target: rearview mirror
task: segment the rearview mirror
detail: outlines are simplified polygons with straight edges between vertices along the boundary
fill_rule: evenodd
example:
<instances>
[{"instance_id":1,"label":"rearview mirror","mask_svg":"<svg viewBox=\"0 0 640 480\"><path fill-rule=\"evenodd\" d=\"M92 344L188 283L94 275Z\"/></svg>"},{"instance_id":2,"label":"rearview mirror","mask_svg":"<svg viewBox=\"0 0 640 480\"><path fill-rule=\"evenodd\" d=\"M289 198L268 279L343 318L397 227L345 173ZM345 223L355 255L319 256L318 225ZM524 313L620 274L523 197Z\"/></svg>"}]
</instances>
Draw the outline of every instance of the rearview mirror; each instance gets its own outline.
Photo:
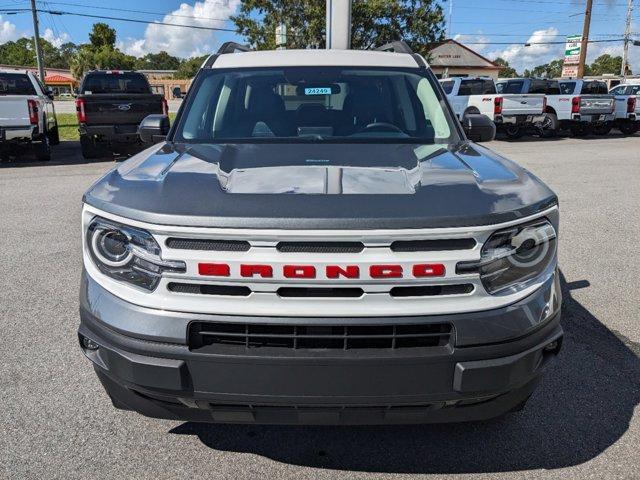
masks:
<instances>
[{"instance_id":1,"label":"rearview mirror","mask_svg":"<svg viewBox=\"0 0 640 480\"><path fill-rule=\"evenodd\" d=\"M138 134L142 142L155 144L164 140L170 129L170 121L168 115L158 114L151 114L143 119L138 128Z\"/></svg>"},{"instance_id":2,"label":"rearview mirror","mask_svg":"<svg viewBox=\"0 0 640 480\"><path fill-rule=\"evenodd\" d=\"M462 122L463 128L468 139L474 142L485 142L494 140L496 135L496 127L493 121L488 116L480 114L468 114L463 117Z\"/></svg>"}]
</instances>

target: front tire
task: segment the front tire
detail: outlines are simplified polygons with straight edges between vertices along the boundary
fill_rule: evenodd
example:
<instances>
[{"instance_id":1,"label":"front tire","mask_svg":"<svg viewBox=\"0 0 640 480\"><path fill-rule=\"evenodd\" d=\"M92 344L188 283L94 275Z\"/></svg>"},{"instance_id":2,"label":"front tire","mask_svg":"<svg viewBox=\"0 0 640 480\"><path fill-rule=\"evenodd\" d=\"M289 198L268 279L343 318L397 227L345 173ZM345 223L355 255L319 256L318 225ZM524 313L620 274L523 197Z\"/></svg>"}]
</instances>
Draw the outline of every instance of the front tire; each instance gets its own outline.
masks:
<instances>
[{"instance_id":1,"label":"front tire","mask_svg":"<svg viewBox=\"0 0 640 480\"><path fill-rule=\"evenodd\" d=\"M559 128L559 124L558 119L556 114L550 113L545 113L545 118L541 125L543 138L554 138L558 136Z\"/></svg>"}]
</instances>

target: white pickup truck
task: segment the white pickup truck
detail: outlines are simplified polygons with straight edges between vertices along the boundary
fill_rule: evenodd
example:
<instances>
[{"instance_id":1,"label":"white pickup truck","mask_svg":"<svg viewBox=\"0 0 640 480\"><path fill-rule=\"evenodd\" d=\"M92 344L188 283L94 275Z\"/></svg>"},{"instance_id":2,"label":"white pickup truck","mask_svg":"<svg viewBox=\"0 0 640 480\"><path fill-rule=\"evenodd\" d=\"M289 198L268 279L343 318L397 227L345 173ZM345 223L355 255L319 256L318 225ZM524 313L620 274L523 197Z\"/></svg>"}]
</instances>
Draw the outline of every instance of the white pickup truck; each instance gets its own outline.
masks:
<instances>
[{"instance_id":1,"label":"white pickup truck","mask_svg":"<svg viewBox=\"0 0 640 480\"><path fill-rule=\"evenodd\" d=\"M555 136L560 130L569 129L574 136L583 136L591 132L600 135L607 135L612 128L614 119L614 96L608 95L606 84L596 81L572 80L561 80L526 78L501 79L497 84L498 91L502 94L546 94L545 118L541 125L544 136Z\"/></svg>"},{"instance_id":2,"label":"white pickup truck","mask_svg":"<svg viewBox=\"0 0 640 480\"><path fill-rule=\"evenodd\" d=\"M640 96L640 84L636 83L624 83L613 88L609 93L615 96L616 103L615 112L615 127L625 134L629 135L637 133L640 129L640 99L637 98Z\"/></svg>"},{"instance_id":3,"label":"white pickup truck","mask_svg":"<svg viewBox=\"0 0 640 480\"><path fill-rule=\"evenodd\" d=\"M457 117L462 120L464 116L471 114L484 114L493 119L498 129L504 132L509 138L517 138L523 135L528 128L542 122L546 104L545 96L536 94L498 94L493 79L484 77L457 77L439 80Z\"/></svg>"},{"instance_id":4,"label":"white pickup truck","mask_svg":"<svg viewBox=\"0 0 640 480\"><path fill-rule=\"evenodd\" d=\"M52 98L48 91L32 73L26 71L10 70L0 70L0 151L7 150L20 144L31 144L37 159L43 161L48 161L51 157L51 151L50 146L59 143L59 135Z\"/></svg>"}]
</instances>

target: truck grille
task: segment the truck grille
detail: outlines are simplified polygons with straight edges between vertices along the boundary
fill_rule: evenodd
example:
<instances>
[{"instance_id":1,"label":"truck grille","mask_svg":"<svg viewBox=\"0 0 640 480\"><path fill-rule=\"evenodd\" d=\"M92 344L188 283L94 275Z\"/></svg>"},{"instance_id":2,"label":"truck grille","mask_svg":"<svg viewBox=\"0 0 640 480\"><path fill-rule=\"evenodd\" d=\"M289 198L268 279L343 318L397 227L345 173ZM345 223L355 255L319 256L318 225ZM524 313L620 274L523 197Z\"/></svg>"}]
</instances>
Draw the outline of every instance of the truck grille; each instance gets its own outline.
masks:
<instances>
[{"instance_id":1,"label":"truck grille","mask_svg":"<svg viewBox=\"0 0 640 480\"><path fill-rule=\"evenodd\" d=\"M338 326L326 325L256 324L212 322L192 322L189 327L189 349L203 353L213 353L220 352L217 348L224 348L226 353L231 350L242 351L250 349L263 348L295 350L326 350L397 349L443 347L451 344L452 328L450 323L386 325L344 325Z\"/></svg>"}]
</instances>

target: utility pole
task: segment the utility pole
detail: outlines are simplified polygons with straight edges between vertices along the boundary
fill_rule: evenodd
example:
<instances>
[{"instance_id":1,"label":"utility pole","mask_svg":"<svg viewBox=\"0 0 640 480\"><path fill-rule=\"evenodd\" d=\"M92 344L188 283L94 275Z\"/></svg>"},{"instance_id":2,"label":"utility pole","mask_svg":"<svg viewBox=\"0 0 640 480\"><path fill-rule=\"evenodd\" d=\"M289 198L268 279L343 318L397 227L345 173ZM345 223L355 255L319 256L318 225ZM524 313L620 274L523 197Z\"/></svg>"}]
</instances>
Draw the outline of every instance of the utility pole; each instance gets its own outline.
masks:
<instances>
[{"instance_id":1,"label":"utility pole","mask_svg":"<svg viewBox=\"0 0 640 480\"><path fill-rule=\"evenodd\" d=\"M35 0L31 0L31 6L33 21L34 35L34 39L36 56L39 79L44 85L44 67L40 42L38 21L36 5Z\"/></svg>"},{"instance_id":2,"label":"utility pole","mask_svg":"<svg viewBox=\"0 0 640 480\"><path fill-rule=\"evenodd\" d=\"M587 0L586 6L584 23L581 46L579 61L577 78L583 78L584 74L589 36L591 19L593 0Z\"/></svg>"},{"instance_id":3,"label":"utility pole","mask_svg":"<svg viewBox=\"0 0 640 480\"><path fill-rule=\"evenodd\" d=\"M351 22L352 0L326 0L326 49L349 49L351 44Z\"/></svg>"},{"instance_id":4,"label":"utility pole","mask_svg":"<svg viewBox=\"0 0 640 480\"><path fill-rule=\"evenodd\" d=\"M448 31L447 38L451 40L452 24L453 4L453 0L449 0L449 6L448 25Z\"/></svg>"},{"instance_id":5,"label":"utility pole","mask_svg":"<svg viewBox=\"0 0 640 480\"><path fill-rule=\"evenodd\" d=\"M631 33L631 29L633 6L633 0L628 0L628 4L626 22L624 38L624 44L622 64L621 71L621 76L626 77L628 71L629 55L629 46Z\"/></svg>"}]
</instances>

